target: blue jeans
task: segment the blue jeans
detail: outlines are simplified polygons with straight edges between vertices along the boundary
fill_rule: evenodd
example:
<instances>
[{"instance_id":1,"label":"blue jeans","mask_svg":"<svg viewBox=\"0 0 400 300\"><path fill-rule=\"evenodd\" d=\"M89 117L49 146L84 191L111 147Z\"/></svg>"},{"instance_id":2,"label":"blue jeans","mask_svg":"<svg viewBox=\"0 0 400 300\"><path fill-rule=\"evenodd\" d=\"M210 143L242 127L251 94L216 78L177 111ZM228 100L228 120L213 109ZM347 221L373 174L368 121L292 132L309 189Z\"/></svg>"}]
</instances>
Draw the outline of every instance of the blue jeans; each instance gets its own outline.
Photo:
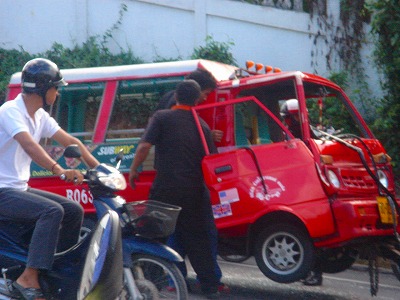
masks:
<instances>
[{"instance_id":1,"label":"blue jeans","mask_svg":"<svg viewBox=\"0 0 400 300\"><path fill-rule=\"evenodd\" d=\"M31 188L25 191L9 188L0 188L0 220L12 223L19 223L35 224L28 251L27 266L36 269L51 269L56 249L60 252L66 250L71 247L78 241L83 217L83 209L78 203L56 194Z\"/></svg>"}]
</instances>

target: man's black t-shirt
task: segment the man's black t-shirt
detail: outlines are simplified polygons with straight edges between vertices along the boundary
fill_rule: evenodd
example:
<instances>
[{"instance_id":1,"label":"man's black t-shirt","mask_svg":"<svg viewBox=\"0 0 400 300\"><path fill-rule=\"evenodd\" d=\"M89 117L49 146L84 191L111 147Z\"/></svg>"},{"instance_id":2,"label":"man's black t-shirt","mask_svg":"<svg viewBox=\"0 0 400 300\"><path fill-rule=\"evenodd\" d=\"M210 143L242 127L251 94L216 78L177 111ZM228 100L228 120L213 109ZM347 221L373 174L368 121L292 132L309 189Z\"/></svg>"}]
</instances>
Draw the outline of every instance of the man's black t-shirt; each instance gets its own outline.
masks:
<instances>
[{"instance_id":1,"label":"man's black t-shirt","mask_svg":"<svg viewBox=\"0 0 400 300\"><path fill-rule=\"evenodd\" d=\"M191 111L182 109L172 110L167 109L157 111L153 116L141 140L155 145L155 155L157 158L155 167L157 171L157 175L152 188L162 187L163 188L196 187L200 187L204 185L203 175L201 168L201 161L205 154L203 145ZM209 146L214 149L210 130L207 124L201 119L203 129L205 133Z\"/></svg>"}]
</instances>

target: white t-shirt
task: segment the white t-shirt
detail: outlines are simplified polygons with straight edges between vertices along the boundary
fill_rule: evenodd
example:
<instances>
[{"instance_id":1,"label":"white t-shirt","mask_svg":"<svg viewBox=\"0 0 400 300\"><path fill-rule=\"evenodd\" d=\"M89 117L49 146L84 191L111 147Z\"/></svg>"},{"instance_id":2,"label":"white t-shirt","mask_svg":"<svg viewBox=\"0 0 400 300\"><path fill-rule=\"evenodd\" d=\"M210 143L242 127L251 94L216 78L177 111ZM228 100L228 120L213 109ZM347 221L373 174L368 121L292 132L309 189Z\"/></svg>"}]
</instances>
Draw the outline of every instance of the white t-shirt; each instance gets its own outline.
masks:
<instances>
[{"instance_id":1,"label":"white t-shirt","mask_svg":"<svg viewBox=\"0 0 400 300\"><path fill-rule=\"evenodd\" d=\"M19 94L14 100L5 102L0 108L0 188L5 187L10 187L22 190L26 190L28 186L27 183L30 177L30 167L32 160L30 156L26 153L18 142L13 138L17 133L24 132L30 133L34 140L39 142L41 138L51 138L60 128L56 121L44 110L41 108L37 110L34 117L35 121L30 118L21 94Z\"/></svg>"}]
</instances>

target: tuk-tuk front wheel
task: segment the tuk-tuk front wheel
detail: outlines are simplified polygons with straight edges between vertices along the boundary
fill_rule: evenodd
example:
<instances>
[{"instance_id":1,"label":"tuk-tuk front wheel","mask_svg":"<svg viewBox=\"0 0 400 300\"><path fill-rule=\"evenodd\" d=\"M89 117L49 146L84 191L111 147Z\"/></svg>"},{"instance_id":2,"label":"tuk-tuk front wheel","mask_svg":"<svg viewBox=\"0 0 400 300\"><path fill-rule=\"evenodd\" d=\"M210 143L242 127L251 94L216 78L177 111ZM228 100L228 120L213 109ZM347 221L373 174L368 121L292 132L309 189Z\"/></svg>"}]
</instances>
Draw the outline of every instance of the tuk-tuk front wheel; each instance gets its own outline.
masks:
<instances>
[{"instance_id":1,"label":"tuk-tuk front wheel","mask_svg":"<svg viewBox=\"0 0 400 300\"><path fill-rule=\"evenodd\" d=\"M255 251L254 255L258 266L265 276L276 282L283 283L291 283L305 278L313 266L315 255L314 248L311 240L307 233L303 230L292 225L286 224L276 224L265 229L259 234L255 246Z\"/></svg>"}]
</instances>

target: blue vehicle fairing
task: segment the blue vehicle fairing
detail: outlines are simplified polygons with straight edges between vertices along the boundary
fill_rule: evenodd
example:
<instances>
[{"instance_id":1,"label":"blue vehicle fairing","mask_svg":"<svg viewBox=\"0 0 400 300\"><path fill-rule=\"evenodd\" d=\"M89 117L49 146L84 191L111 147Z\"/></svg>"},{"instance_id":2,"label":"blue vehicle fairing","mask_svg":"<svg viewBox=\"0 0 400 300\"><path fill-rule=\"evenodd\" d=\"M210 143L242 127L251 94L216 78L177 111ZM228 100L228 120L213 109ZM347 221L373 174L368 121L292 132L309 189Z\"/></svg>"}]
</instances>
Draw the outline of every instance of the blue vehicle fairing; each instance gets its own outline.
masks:
<instances>
[{"instance_id":1,"label":"blue vehicle fairing","mask_svg":"<svg viewBox=\"0 0 400 300\"><path fill-rule=\"evenodd\" d=\"M129 237L123 238L123 243L124 265L127 266L132 266L132 261L131 256L133 253L138 254L145 254L166 259L167 260L175 262L182 262L183 260L181 256L177 252L171 248L161 243L139 236L133 236Z\"/></svg>"}]
</instances>

